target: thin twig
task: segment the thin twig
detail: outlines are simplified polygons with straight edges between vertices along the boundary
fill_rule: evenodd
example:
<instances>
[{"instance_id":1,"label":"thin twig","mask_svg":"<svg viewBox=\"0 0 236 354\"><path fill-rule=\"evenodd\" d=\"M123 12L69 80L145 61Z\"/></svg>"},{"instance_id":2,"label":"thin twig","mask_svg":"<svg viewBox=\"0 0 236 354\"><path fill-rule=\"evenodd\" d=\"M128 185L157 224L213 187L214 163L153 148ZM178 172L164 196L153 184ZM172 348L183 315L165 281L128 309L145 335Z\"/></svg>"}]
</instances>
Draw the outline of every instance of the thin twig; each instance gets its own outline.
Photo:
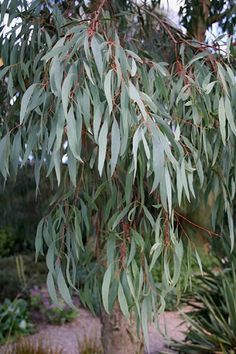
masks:
<instances>
[{"instance_id":1,"label":"thin twig","mask_svg":"<svg viewBox=\"0 0 236 354\"><path fill-rule=\"evenodd\" d=\"M181 218L193 226L208 233L211 236L216 236L220 237L220 234L217 233L202 226L193 222L190 220L185 216L179 213L175 210L174 209L174 213Z\"/></svg>"}]
</instances>

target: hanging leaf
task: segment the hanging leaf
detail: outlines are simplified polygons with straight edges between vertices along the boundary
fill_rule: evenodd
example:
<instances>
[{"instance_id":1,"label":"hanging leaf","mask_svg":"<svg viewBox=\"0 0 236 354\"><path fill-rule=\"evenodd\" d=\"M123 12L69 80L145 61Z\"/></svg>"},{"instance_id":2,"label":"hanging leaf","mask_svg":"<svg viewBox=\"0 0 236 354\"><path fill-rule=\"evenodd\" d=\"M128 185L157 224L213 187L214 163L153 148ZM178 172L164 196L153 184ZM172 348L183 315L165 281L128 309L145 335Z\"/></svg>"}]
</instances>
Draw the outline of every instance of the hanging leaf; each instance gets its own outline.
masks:
<instances>
[{"instance_id":1,"label":"hanging leaf","mask_svg":"<svg viewBox=\"0 0 236 354\"><path fill-rule=\"evenodd\" d=\"M112 269L113 265L111 264L110 264L106 271L104 275L102 286L102 297L103 305L107 313L109 313L109 292L111 280L112 273Z\"/></svg>"},{"instance_id":2,"label":"hanging leaf","mask_svg":"<svg viewBox=\"0 0 236 354\"><path fill-rule=\"evenodd\" d=\"M21 102L20 119L20 124L22 124L24 119L25 119L27 111L28 106L31 98L35 89L38 85L39 84L33 84L28 88L24 94L24 95Z\"/></svg>"},{"instance_id":3,"label":"hanging leaf","mask_svg":"<svg viewBox=\"0 0 236 354\"><path fill-rule=\"evenodd\" d=\"M225 96L225 106L224 104L225 110L225 114L229 123L231 129L235 136L236 134L236 127L233 114L232 107L229 99L228 96ZM223 107L221 107L221 110L223 110ZM223 113L224 112L221 112L221 116Z\"/></svg>"},{"instance_id":4,"label":"hanging leaf","mask_svg":"<svg viewBox=\"0 0 236 354\"><path fill-rule=\"evenodd\" d=\"M106 98L108 103L109 109L109 115L112 111L113 106L112 99L112 70L113 69L109 70L105 77L104 84L104 90Z\"/></svg>"},{"instance_id":5,"label":"hanging leaf","mask_svg":"<svg viewBox=\"0 0 236 354\"><path fill-rule=\"evenodd\" d=\"M108 124L106 118L101 128L98 140L99 149L98 160L98 170L101 177L102 173L104 165L106 155L107 143Z\"/></svg>"},{"instance_id":6,"label":"hanging leaf","mask_svg":"<svg viewBox=\"0 0 236 354\"><path fill-rule=\"evenodd\" d=\"M75 76L73 73L69 73L65 79L62 86L62 101L64 112L64 113L67 117L67 112L69 100L70 95L72 87L73 87L74 80Z\"/></svg>"},{"instance_id":7,"label":"hanging leaf","mask_svg":"<svg viewBox=\"0 0 236 354\"><path fill-rule=\"evenodd\" d=\"M63 299L68 306L76 310L76 308L73 303L71 297L69 290L64 278L61 268L59 268L57 278L57 283L59 291Z\"/></svg>"},{"instance_id":8,"label":"hanging leaf","mask_svg":"<svg viewBox=\"0 0 236 354\"><path fill-rule=\"evenodd\" d=\"M223 143L225 146L226 140L226 119L224 103L224 99L222 96L219 101L219 116L220 130L222 138Z\"/></svg>"},{"instance_id":9,"label":"hanging leaf","mask_svg":"<svg viewBox=\"0 0 236 354\"><path fill-rule=\"evenodd\" d=\"M47 286L48 292L52 301L55 305L60 306L59 301L58 302L56 291L53 277L50 271L47 276Z\"/></svg>"},{"instance_id":10,"label":"hanging leaf","mask_svg":"<svg viewBox=\"0 0 236 354\"><path fill-rule=\"evenodd\" d=\"M111 132L111 176L113 175L117 162L120 150L120 132L118 124L116 120L117 119L114 119Z\"/></svg>"},{"instance_id":11,"label":"hanging leaf","mask_svg":"<svg viewBox=\"0 0 236 354\"><path fill-rule=\"evenodd\" d=\"M95 37L96 36L93 36L91 42L91 47L95 62L100 76L102 79L103 73L103 62L101 49L101 45L100 45Z\"/></svg>"},{"instance_id":12,"label":"hanging leaf","mask_svg":"<svg viewBox=\"0 0 236 354\"><path fill-rule=\"evenodd\" d=\"M127 319L129 318L129 311L127 302L124 292L121 282L119 282L118 291L118 299L120 306L122 312Z\"/></svg>"},{"instance_id":13,"label":"hanging leaf","mask_svg":"<svg viewBox=\"0 0 236 354\"><path fill-rule=\"evenodd\" d=\"M35 241L36 261L38 258L39 254L43 255L43 231L44 219L41 219L37 227L36 238L35 236Z\"/></svg>"}]
</instances>

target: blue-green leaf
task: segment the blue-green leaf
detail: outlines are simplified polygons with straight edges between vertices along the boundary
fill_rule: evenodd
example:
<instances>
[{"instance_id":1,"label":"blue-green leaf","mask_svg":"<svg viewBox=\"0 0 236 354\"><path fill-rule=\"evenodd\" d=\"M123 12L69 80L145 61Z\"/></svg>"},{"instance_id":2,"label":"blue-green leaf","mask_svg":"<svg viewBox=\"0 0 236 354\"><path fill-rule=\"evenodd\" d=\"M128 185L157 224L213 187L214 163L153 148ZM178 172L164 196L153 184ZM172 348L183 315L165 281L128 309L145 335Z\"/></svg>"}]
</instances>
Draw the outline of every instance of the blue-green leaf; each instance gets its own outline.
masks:
<instances>
[{"instance_id":1,"label":"blue-green leaf","mask_svg":"<svg viewBox=\"0 0 236 354\"><path fill-rule=\"evenodd\" d=\"M98 160L98 170L101 177L102 173L104 165L106 155L107 143L108 124L106 118L101 128L98 140L99 149Z\"/></svg>"},{"instance_id":2,"label":"blue-green leaf","mask_svg":"<svg viewBox=\"0 0 236 354\"><path fill-rule=\"evenodd\" d=\"M113 175L117 162L120 150L120 132L118 124L116 120L117 119L114 119L111 132L111 176Z\"/></svg>"},{"instance_id":3,"label":"blue-green leaf","mask_svg":"<svg viewBox=\"0 0 236 354\"><path fill-rule=\"evenodd\" d=\"M222 138L223 143L225 146L226 140L226 119L224 103L224 99L222 96L219 101L219 116L220 130Z\"/></svg>"},{"instance_id":4,"label":"blue-green leaf","mask_svg":"<svg viewBox=\"0 0 236 354\"><path fill-rule=\"evenodd\" d=\"M59 268L57 278L57 283L59 291L63 299L69 307L76 309L72 301L70 293L67 285L64 278L61 268Z\"/></svg>"},{"instance_id":5,"label":"blue-green leaf","mask_svg":"<svg viewBox=\"0 0 236 354\"><path fill-rule=\"evenodd\" d=\"M103 62L101 49L101 45L100 45L95 37L96 36L93 36L91 42L91 47L95 62L100 76L102 79L103 71Z\"/></svg>"},{"instance_id":6,"label":"blue-green leaf","mask_svg":"<svg viewBox=\"0 0 236 354\"><path fill-rule=\"evenodd\" d=\"M111 280L112 270L113 264L110 264L106 271L104 275L102 286L102 299L104 308L108 314L109 312L109 292Z\"/></svg>"},{"instance_id":7,"label":"blue-green leaf","mask_svg":"<svg viewBox=\"0 0 236 354\"><path fill-rule=\"evenodd\" d=\"M24 94L21 102L20 119L20 124L22 124L24 119L26 115L27 109L31 98L34 91L34 90L38 84L33 84L28 88Z\"/></svg>"},{"instance_id":8,"label":"blue-green leaf","mask_svg":"<svg viewBox=\"0 0 236 354\"><path fill-rule=\"evenodd\" d=\"M113 106L112 99L112 89L111 85L112 75L112 70L113 69L109 70L105 77L104 84L104 90L106 98L108 103L109 109L109 115L112 111Z\"/></svg>"},{"instance_id":9,"label":"blue-green leaf","mask_svg":"<svg viewBox=\"0 0 236 354\"><path fill-rule=\"evenodd\" d=\"M120 306L122 312L127 319L129 318L129 311L127 302L124 292L121 282L119 282L118 291L118 299Z\"/></svg>"}]
</instances>

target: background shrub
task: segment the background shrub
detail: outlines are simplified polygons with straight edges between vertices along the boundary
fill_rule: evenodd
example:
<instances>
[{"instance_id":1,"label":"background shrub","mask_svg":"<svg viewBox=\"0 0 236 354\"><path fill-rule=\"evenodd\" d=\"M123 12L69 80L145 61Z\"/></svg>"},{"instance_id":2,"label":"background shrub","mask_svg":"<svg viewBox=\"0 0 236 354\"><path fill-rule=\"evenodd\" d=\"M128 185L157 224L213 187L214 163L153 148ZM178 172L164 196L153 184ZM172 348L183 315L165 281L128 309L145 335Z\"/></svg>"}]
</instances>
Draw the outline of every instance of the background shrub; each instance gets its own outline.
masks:
<instances>
[{"instance_id":1,"label":"background shrub","mask_svg":"<svg viewBox=\"0 0 236 354\"><path fill-rule=\"evenodd\" d=\"M0 258L0 303L6 298L14 299L20 292L23 296L27 296L29 293L29 289L35 285L42 284L46 283L46 277L47 271L45 262L43 257L41 258L35 263L35 257L34 253L20 256L21 258L21 268L17 267L17 259L19 259L19 256L13 256L2 258Z\"/></svg>"},{"instance_id":2,"label":"background shrub","mask_svg":"<svg viewBox=\"0 0 236 354\"><path fill-rule=\"evenodd\" d=\"M26 301L22 299L16 299L12 301L6 298L4 302L0 307L0 343L4 342L10 338L14 338L19 335L31 333L33 329L33 326L29 319L27 305Z\"/></svg>"},{"instance_id":3,"label":"background shrub","mask_svg":"<svg viewBox=\"0 0 236 354\"><path fill-rule=\"evenodd\" d=\"M78 315L78 311L73 310L67 305L59 297L59 303L60 307L53 304L50 298L46 287L34 286L30 291L30 299L31 309L36 311L41 314L44 320L49 323L54 324L63 324L71 321Z\"/></svg>"},{"instance_id":4,"label":"background shrub","mask_svg":"<svg viewBox=\"0 0 236 354\"><path fill-rule=\"evenodd\" d=\"M14 247L16 243L16 234L15 234L13 229L9 227L4 227L0 228L0 257L5 257L10 255L14 253Z\"/></svg>"}]
</instances>

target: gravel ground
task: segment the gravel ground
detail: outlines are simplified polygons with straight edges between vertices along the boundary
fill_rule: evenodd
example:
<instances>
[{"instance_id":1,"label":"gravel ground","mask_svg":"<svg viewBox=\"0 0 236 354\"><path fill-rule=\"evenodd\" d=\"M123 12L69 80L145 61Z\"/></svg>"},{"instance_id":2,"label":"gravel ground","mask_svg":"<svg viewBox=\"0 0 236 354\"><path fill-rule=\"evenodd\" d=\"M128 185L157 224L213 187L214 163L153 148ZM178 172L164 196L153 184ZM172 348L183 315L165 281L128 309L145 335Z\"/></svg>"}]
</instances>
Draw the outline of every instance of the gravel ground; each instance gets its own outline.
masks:
<instances>
[{"instance_id":1,"label":"gravel ground","mask_svg":"<svg viewBox=\"0 0 236 354\"><path fill-rule=\"evenodd\" d=\"M87 342L88 343L95 343L100 347L101 324L99 318L94 317L90 312L84 309L80 309L80 315L73 322L61 326L49 325L39 327L39 331L34 335L27 337L29 340L40 341L46 346L50 346L50 348L61 348L63 354L79 354L79 348L81 348L81 343ZM167 331L165 336L161 334L157 330L154 325L151 325L149 329L150 339L150 354L157 354L165 349L165 344L168 344L168 340L173 339L180 340L184 339L184 333L187 327L182 321L179 313L175 312L166 312L160 316L160 330L163 332ZM0 354L4 354L7 352L5 347L0 347ZM165 353L171 353L171 350L165 350Z\"/></svg>"}]
</instances>

